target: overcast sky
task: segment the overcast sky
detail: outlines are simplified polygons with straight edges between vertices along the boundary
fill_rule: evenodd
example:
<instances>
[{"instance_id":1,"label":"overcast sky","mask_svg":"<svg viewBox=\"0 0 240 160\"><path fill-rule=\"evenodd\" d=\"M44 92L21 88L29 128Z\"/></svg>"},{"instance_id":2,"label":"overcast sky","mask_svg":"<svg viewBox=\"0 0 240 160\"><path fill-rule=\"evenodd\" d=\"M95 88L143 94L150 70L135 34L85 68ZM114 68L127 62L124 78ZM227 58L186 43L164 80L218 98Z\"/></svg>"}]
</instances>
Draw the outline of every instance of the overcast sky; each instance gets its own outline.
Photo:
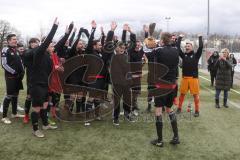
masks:
<instances>
[{"instance_id":1,"label":"overcast sky","mask_svg":"<svg viewBox=\"0 0 240 160\"><path fill-rule=\"evenodd\" d=\"M97 22L99 27L103 25L107 31L109 28L109 23L112 21L118 21L118 30L120 31L123 23L128 23L132 26L133 30L137 30L142 29L142 25L151 22L156 22L158 28L167 29L165 17L171 17L169 24L169 31L180 31L201 33L206 34L207 28L207 0L0 0L0 19L4 19L7 20L25 36L34 36L40 33L40 28L44 28L47 33L55 16L59 17L60 25L59 34L63 31L66 25L72 21L74 21L77 27L84 27L89 28L90 21L94 18ZM211 20L210 32L213 33L240 34L240 0L210 0Z\"/></svg>"}]
</instances>

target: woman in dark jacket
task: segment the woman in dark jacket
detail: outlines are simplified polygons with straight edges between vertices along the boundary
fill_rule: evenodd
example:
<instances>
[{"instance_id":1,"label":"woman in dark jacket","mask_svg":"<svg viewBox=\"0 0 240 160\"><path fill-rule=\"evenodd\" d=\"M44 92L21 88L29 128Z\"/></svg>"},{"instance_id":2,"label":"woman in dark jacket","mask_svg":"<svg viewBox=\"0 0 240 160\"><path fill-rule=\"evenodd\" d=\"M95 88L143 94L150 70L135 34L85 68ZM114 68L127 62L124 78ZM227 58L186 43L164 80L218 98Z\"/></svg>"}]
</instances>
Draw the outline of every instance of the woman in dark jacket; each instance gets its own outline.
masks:
<instances>
[{"instance_id":1,"label":"woman in dark jacket","mask_svg":"<svg viewBox=\"0 0 240 160\"><path fill-rule=\"evenodd\" d=\"M217 71L216 78L216 82L215 86L216 90L215 100L216 104L216 108L220 108L219 103L219 97L222 89L224 92L224 97L223 106L227 108L228 108L227 102L228 96L228 91L230 90L231 86L231 82L232 82L231 78L231 74L232 66L228 59L229 54L229 50L226 48L224 49L222 49L219 60L216 62L215 66Z\"/></svg>"}]
</instances>

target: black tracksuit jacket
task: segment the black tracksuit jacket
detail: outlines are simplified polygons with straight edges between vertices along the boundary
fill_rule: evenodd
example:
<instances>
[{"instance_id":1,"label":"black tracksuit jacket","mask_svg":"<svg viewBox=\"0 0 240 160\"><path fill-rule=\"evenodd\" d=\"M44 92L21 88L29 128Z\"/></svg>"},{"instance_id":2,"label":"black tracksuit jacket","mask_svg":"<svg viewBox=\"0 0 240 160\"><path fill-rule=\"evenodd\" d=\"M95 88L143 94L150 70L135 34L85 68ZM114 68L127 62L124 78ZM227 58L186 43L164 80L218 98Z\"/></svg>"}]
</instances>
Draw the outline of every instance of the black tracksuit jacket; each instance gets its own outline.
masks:
<instances>
[{"instance_id":1,"label":"black tracksuit jacket","mask_svg":"<svg viewBox=\"0 0 240 160\"><path fill-rule=\"evenodd\" d=\"M180 47L181 42L182 38L180 36L178 39L177 47L179 51L179 55L182 59L182 74L183 78L185 76L189 77L198 78L198 63L200 58L202 54L203 46L203 42L202 37L199 37L199 48L198 48L196 53L193 51L189 53L183 53Z\"/></svg>"}]
</instances>

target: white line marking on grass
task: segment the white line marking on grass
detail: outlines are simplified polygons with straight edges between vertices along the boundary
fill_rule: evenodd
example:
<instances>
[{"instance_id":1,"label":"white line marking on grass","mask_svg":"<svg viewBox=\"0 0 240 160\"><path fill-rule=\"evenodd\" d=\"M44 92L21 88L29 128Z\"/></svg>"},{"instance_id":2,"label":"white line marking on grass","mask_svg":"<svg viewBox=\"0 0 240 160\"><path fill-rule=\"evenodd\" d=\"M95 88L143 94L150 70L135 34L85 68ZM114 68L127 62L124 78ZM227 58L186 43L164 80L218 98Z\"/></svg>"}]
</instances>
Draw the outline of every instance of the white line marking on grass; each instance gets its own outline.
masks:
<instances>
[{"instance_id":1,"label":"white line marking on grass","mask_svg":"<svg viewBox=\"0 0 240 160\"><path fill-rule=\"evenodd\" d=\"M233 106L240 109L239 105L236 103L228 99L228 102ZM210 89L209 88L202 85L201 85L203 88L207 90L211 93L215 95L215 91ZM204 77L200 76L198 77L200 77L208 81L208 79ZM209 79L209 81L210 81L210 80ZM221 97L222 99L222 96Z\"/></svg>"},{"instance_id":2,"label":"white line marking on grass","mask_svg":"<svg viewBox=\"0 0 240 160\"><path fill-rule=\"evenodd\" d=\"M228 102L233 106L240 109L239 105L236 103L228 99ZM202 85L201 85L204 89L208 90L210 93L215 94L215 91L212 90ZM222 99L222 96L221 97Z\"/></svg>"},{"instance_id":3,"label":"white line marking on grass","mask_svg":"<svg viewBox=\"0 0 240 160\"><path fill-rule=\"evenodd\" d=\"M201 78L205 80L210 82L210 80L202 76L198 76ZM232 91L240 95L240 92L237 91L233 89L229 89Z\"/></svg>"}]
</instances>

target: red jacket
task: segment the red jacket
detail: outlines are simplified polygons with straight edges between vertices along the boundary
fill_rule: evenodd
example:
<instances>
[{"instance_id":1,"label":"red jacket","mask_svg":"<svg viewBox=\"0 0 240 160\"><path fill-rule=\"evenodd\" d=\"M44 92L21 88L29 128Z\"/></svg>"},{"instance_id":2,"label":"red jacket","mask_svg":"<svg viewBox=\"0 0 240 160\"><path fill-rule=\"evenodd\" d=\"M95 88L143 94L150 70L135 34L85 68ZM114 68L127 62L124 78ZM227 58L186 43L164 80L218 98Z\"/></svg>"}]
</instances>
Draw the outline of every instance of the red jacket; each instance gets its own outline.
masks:
<instances>
[{"instance_id":1,"label":"red jacket","mask_svg":"<svg viewBox=\"0 0 240 160\"><path fill-rule=\"evenodd\" d=\"M57 54L53 53L52 55L51 53L52 64L53 62L52 72L49 78L49 92L62 93L62 87L61 82L59 76L59 70L58 72L57 68L60 67L61 63L60 65L59 56L58 58Z\"/></svg>"}]
</instances>

